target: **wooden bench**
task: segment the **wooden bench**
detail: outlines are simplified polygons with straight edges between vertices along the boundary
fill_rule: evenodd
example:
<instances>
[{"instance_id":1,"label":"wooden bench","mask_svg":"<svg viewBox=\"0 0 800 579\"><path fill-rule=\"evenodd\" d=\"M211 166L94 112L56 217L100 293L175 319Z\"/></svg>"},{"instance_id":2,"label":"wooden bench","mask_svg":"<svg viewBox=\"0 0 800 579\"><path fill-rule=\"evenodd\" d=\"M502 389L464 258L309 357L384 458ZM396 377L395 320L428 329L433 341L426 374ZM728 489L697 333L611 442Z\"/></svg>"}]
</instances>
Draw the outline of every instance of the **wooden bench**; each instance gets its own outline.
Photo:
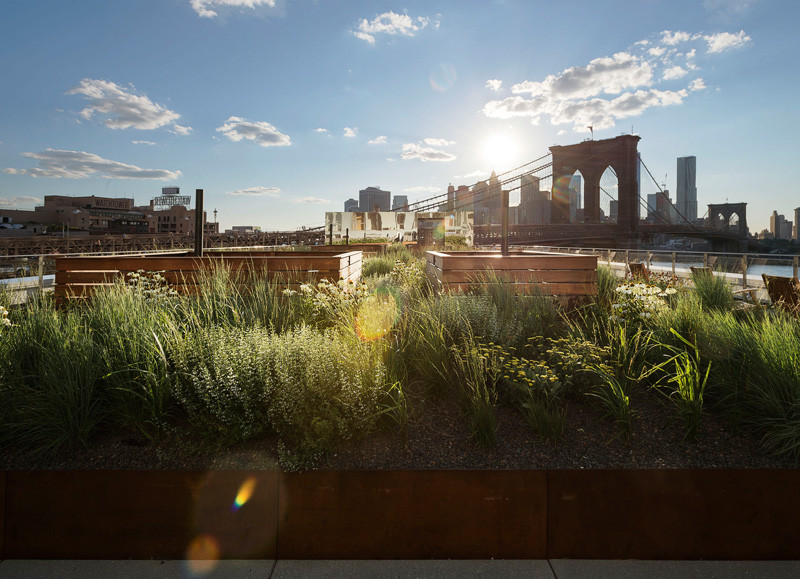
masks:
<instances>
[{"instance_id":1,"label":"wooden bench","mask_svg":"<svg viewBox=\"0 0 800 579\"><path fill-rule=\"evenodd\" d=\"M640 279L647 280L650 273L645 264L640 262L631 262L627 264L629 276L633 279Z\"/></svg>"},{"instance_id":2,"label":"wooden bench","mask_svg":"<svg viewBox=\"0 0 800 579\"><path fill-rule=\"evenodd\" d=\"M766 290L774 307L780 307L785 309L796 315L800 314L800 282L797 277L790 277L774 276L762 274Z\"/></svg>"}]
</instances>

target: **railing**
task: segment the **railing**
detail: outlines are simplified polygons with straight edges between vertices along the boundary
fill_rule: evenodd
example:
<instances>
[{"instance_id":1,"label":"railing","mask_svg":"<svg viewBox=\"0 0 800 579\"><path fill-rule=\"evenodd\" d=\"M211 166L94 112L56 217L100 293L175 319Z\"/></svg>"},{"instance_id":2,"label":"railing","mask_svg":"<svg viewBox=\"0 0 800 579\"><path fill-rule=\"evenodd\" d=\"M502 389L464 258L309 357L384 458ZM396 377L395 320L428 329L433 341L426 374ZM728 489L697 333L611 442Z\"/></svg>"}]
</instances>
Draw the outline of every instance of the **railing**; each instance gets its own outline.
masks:
<instances>
[{"instance_id":1,"label":"railing","mask_svg":"<svg viewBox=\"0 0 800 579\"><path fill-rule=\"evenodd\" d=\"M800 257L796 255L697 252L661 250L633 250L598 248L581 248L546 246L525 246L525 249L563 253L597 255L600 264L605 264L614 269L625 269L626 264L633 262L646 263L651 271L667 273L680 278L690 278L690 266L707 267L722 275L731 283L746 288L763 288L762 274L785 276L797 276Z\"/></svg>"}]
</instances>

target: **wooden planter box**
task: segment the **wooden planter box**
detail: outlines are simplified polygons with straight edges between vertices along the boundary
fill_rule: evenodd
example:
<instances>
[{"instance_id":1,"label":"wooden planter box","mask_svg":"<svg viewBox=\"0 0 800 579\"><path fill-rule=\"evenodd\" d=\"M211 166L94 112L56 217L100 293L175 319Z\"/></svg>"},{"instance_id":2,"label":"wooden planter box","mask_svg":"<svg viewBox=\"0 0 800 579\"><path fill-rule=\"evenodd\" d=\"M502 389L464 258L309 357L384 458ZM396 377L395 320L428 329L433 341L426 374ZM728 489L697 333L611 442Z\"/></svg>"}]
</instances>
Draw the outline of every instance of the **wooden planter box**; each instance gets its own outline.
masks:
<instances>
[{"instance_id":1,"label":"wooden planter box","mask_svg":"<svg viewBox=\"0 0 800 579\"><path fill-rule=\"evenodd\" d=\"M196 289L200 273L209 271L216 267L224 266L234 272L256 271L267 274L271 279L277 276L285 282L294 284L325 279L335 282L342 278L356 282L360 279L362 262L362 251L352 251L335 254L329 251L288 252L278 251L232 252L209 253L201 258L188 255L173 255L145 254L137 256L108 256L60 257L56 259L55 294L57 301L85 297L98 288L111 285L118 279L126 279L127 274L141 270L161 272L169 284L180 293L191 293Z\"/></svg>"},{"instance_id":2,"label":"wooden planter box","mask_svg":"<svg viewBox=\"0 0 800 579\"><path fill-rule=\"evenodd\" d=\"M487 273L509 282L516 293L535 293L555 297L562 305L571 306L583 305L597 296L597 256L591 256L525 251L503 256L498 252L452 251L447 253L428 251L426 269L430 280L441 289L452 289L467 290L486 283Z\"/></svg>"},{"instance_id":3,"label":"wooden planter box","mask_svg":"<svg viewBox=\"0 0 800 579\"><path fill-rule=\"evenodd\" d=\"M800 501L797 497L800 470L701 470L317 471L289 475L275 471L0 471L0 557L7 559L188 559L192 553L229 559L316 559L465 559L565 559L800 560ZM238 500L244 487L252 491L247 501Z\"/></svg>"}]
</instances>

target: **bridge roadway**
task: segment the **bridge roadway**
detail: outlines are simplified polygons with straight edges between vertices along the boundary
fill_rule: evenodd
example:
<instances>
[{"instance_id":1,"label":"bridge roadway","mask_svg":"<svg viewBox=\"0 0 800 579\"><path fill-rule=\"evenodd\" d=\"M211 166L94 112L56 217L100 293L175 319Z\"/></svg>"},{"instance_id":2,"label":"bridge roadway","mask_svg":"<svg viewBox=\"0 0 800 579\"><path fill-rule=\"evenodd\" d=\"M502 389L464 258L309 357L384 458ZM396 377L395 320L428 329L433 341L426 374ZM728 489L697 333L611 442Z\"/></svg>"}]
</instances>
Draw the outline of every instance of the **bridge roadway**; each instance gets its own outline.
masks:
<instances>
[{"instance_id":1,"label":"bridge roadway","mask_svg":"<svg viewBox=\"0 0 800 579\"><path fill-rule=\"evenodd\" d=\"M0 256L21 256L72 253L139 251L150 251L156 249L192 249L194 245L194 235L142 234L128 235L96 235L65 237L48 235L16 238L0 238ZM233 235L225 234L205 235L204 240L204 249L240 246L290 245L295 244L313 245L317 243L324 243L324 230L320 229Z\"/></svg>"},{"instance_id":2,"label":"bridge roadway","mask_svg":"<svg viewBox=\"0 0 800 579\"><path fill-rule=\"evenodd\" d=\"M592 224L570 223L564 224L521 225L509 226L508 238L511 245L558 245L567 242L571 244L601 247L628 247L634 245L639 241L647 241L658 235L670 235L678 237L690 237L710 240L716 251L739 251L742 241L737 234L724 230L686 225L668 224L652 224L640 223L638 233L631 234L614 224ZM474 231L474 245L500 245L502 237L501 225L475 226Z\"/></svg>"}]
</instances>

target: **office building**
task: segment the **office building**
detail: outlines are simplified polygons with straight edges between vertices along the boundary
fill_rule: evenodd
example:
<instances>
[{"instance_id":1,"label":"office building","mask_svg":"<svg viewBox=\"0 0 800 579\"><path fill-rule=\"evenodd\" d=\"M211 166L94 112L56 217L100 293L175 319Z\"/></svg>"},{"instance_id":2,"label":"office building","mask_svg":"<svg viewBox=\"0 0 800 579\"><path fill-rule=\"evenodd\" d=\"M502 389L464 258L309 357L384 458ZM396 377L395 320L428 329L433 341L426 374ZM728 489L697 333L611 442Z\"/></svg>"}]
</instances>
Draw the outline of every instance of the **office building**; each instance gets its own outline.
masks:
<instances>
[{"instance_id":1,"label":"office building","mask_svg":"<svg viewBox=\"0 0 800 579\"><path fill-rule=\"evenodd\" d=\"M390 200L391 195L390 191L384 191L377 187L369 187L359 191L359 211L364 212L387 212L391 211Z\"/></svg>"},{"instance_id":2,"label":"office building","mask_svg":"<svg viewBox=\"0 0 800 579\"><path fill-rule=\"evenodd\" d=\"M392 202L392 210L407 210L408 206L408 195L395 195Z\"/></svg>"},{"instance_id":3,"label":"office building","mask_svg":"<svg viewBox=\"0 0 800 579\"><path fill-rule=\"evenodd\" d=\"M677 184L676 193L677 201L676 203L678 212L689 222L693 222L697 220L697 199L696 176L696 157L693 156L677 158Z\"/></svg>"},{"instance_id":4,"label":"office building","mask_svg":"<svg viewBox=\"0 0 800 579\"><path fill-rule=\"evenodd\" d=\"M355 212L359 211L359 201L355 199L351 198L344 202L344 212Z\"/></svg>"}]
</instances>

